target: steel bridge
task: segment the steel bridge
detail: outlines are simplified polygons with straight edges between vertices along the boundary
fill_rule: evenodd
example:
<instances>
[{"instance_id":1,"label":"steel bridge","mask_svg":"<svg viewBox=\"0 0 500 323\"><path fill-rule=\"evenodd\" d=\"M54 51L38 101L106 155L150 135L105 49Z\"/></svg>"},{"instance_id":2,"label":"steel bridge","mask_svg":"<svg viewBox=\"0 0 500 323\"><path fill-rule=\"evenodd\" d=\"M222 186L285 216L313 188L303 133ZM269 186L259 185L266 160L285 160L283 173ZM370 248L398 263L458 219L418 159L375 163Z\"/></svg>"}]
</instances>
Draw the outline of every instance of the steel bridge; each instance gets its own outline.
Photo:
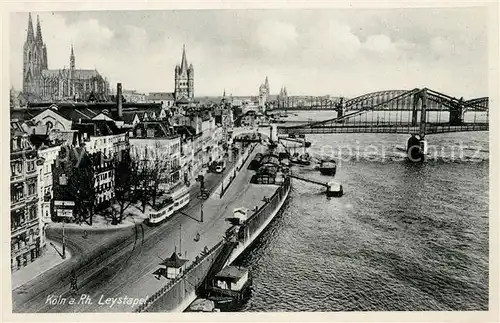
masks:
<instances>
[{"instance_id":1,"label":"steel bridge","mask_svg":"<svg viewBox=\"0 0 500 323\"><path fill-rule=\"evenodd\" d=\"M469 131L489 131L489 97L478 98L469 100L458 99L427 88L411 90L396 90L373 92L348 100L328 103L336 117L326 120L291 126L278 126L277 134L311 134L334 133L389 133L412 134L419 135L421 139L427 134Z\"/></svg>"}]
</instances>

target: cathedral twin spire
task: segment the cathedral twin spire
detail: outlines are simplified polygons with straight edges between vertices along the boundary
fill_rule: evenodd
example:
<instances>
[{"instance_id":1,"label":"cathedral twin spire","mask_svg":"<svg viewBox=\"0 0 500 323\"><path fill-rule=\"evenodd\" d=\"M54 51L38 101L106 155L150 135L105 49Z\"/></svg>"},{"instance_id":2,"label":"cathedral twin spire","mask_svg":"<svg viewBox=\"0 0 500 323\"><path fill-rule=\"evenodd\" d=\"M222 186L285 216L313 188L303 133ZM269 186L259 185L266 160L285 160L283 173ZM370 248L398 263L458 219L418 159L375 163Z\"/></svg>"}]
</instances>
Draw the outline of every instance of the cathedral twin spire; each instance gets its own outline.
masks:
<instances>
[{"instance_id":1,"label":"cathedral twin spire","mask_svg":"<svg viewBox=\"0 0 500 323\"><path fill-rule=\"evenodd\" d=\"M37 26L36 37L35 39L31 13L29 13L28 25L27 40L28 42L32 42L35 41L40 44L43 44L43 41L41 27L39 17L37 14Z\"/></svg>"},{"instance_id":2,"label":"cathedral twin spire","mask_svg":"<svg viewBox=\"0 0 500 323\"><path fill-rule=\"evenodd\" d=\"M28 25L27 38L27 42L34 41L35 38L34 37L33 25L32 20L31 13L29 13Z\"/></svg>"}]
</instances>

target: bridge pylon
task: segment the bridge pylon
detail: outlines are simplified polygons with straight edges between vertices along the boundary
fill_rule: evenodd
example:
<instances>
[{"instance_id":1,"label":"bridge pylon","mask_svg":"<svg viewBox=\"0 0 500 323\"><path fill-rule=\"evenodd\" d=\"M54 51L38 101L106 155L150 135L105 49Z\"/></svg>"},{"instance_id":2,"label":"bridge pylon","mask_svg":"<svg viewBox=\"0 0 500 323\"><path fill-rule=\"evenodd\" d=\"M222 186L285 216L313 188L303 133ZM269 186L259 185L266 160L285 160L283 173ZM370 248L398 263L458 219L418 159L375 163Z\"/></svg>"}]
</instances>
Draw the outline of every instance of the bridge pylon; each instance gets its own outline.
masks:
<instances>
[{"instance_id":1,"label":"bridge pylon","mask_svg":"<svg viewBox=\"0 0 500 323\"><path fill-rule=\"evenodd\" d=\"M346 106L343 96L341 99L340 97L340 102L336 104L337 116L337 118L343 117L345 114L346 110Z\"/></svg>"},{"instance_id":2,"label":"bridge pylon","mask_svg":"<svg viewBox=\"0 0 500 323\"><path fill-rule=\"evenodd\" d=\"M413 94L412 118L412 123L410 124L414 127L418 127L418 114L420 109L420 121L419 133L417 133L421 138L425 138L427 112L428 98L427 93L427 89L425 88L420 90ZM420 102L420 108L419 110L418 106Z\"/></svg>"},{"instance_id":3,"label":"bridge pylon","mask_svg":"<svg viewBox=\"0 0 500 323\"><path fill-rule=\"evenodd\" d=\"M466 109L465 107L463 98L460 98L458 103L455 109L450 109L450 125L461 125L464 121L464 117Z\"/></svg>"}]
</instances>

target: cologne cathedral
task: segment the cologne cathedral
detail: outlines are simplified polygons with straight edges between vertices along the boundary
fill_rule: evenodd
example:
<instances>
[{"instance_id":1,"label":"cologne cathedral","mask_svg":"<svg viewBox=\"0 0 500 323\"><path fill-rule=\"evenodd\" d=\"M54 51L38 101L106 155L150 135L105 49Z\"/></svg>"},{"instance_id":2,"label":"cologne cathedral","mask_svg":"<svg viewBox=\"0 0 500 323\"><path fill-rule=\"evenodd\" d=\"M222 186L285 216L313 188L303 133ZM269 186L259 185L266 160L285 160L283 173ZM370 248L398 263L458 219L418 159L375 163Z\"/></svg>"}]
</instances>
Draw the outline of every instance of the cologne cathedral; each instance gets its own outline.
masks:
<instances>
[{"instance_id":1,"label":"cologne cathedral","mask_svg":"<svg viewBox=\"0 0 500 323\"><path fill-rule=\"evenodd\" d=\"M92 101L96 102L108 101L109 89L109 84L104 77L99 74L96 70L75 68L75 57L73 47L71 47L71 51L69 63L69 68L65 67L62 69L48 69L47 48L43 41L41 28L39 19L37 15L36 37L35 38L31 15L29 14L27 37L23 50L23 95L30 98L30 102L85 101Z\"/></svg>"}]
</instances>

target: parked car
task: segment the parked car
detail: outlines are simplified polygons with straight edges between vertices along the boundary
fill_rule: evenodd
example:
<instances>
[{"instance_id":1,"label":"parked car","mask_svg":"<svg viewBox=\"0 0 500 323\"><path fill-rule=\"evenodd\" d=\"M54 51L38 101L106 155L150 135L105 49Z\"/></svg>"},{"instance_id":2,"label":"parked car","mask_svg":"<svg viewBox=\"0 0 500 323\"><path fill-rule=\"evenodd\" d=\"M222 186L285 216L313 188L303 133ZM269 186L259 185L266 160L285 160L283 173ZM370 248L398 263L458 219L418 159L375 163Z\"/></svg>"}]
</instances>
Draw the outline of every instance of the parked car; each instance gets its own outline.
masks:
<instances>
[{"instance_id":1,"label":"parked car","mask_svg":"<svg viewBox=\"0 0 500 323\"><path fill-rule=\"evenodd\" d=\"M225 162L223 161L221 162L216 166L215 171L217 173L223 173L226 167Z\"/></svg>"}]
</instances>

